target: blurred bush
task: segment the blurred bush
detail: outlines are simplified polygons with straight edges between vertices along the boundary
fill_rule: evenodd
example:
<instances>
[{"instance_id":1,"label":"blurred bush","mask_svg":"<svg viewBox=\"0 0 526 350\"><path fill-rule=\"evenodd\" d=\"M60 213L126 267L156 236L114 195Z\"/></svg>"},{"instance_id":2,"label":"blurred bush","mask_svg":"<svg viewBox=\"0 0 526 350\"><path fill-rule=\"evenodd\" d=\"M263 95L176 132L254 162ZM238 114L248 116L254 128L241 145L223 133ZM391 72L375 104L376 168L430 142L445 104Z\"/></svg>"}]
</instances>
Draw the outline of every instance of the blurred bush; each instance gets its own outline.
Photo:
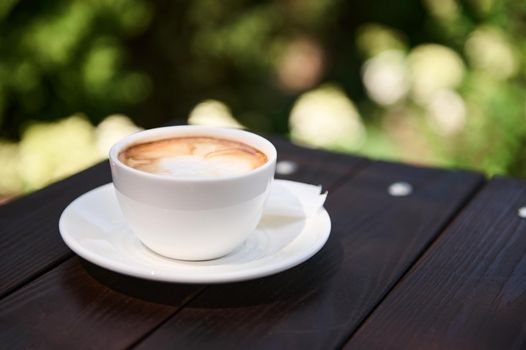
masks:
<instances>
[{"instance_id":1,"label":"blurred bush","mask_svg":"<svg viewBox=\"0 0 526 350\"><path fill-rule=\"evenodd\" d=\"M242 127L291 136L294 141L314 147L419 163L476 169L492 174L501 173L526 176L526 54L525 27L526 2L509 0L421 0L364 2L356 0L286 0L282 1L196 0L189 2L162 0L87 0L32 2L5 0L0 3L0 130L1 194L13 194L35 189L100 159L111 138L100 135L122 135L137 128L131 121L102 122L108 114L126 113L141 127L153 127L177 118L197 123ZM54 152L71 149L71 155ZM68 161L57 166L56 159Z\"/></svg>"},{"instance_id":2,"label":"blurred bush","mask_svg":"<svg viewBox=\"0 0 526 350\"><path fill-rule=\"evenodd\" d=\"M24 192L35 190L89 166L105 158L111 146L121 138L139 130L125 115L113 115L108 117L95 128L84 115L77 114L58 121L33 123L24 132L20 142L6 142L0 143L0 161L2 165L0 169L0 196L11 196Z\"/></svg>"}]
</instances>

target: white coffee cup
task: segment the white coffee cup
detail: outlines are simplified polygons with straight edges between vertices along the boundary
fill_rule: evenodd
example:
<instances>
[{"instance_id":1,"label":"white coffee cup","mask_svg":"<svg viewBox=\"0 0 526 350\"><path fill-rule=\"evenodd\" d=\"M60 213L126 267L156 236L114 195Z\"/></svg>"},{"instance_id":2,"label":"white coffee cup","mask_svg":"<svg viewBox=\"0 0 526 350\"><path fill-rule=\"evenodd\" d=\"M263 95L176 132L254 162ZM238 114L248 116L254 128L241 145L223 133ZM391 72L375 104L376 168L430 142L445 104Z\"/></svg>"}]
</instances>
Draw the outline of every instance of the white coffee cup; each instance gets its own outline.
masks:
<instances>
[{"instance_id":1,"label":"white coffee cup","mask_svg":"<svg viewBox=\"0 0 526 350\"><path fill-rule=\"evenodd\" d=\"M173 126L142 131L124 138L112 147L109 154L112 176L116 194L127 224L143 244L155 252L167 257L184 260L207 260L224 256L243 243L260 221L265 201L268 196L274 175L276 160L276 149L269 141L258 135L243 130L195 126ZM241 142L256 148L267 156L267 163L245 174L226 177L183 179L141 171L128 166L119 160L118 156L121 151L134 144L173 137L191 136L192 135L217 137Z\"/></svg>"}]
</instances>

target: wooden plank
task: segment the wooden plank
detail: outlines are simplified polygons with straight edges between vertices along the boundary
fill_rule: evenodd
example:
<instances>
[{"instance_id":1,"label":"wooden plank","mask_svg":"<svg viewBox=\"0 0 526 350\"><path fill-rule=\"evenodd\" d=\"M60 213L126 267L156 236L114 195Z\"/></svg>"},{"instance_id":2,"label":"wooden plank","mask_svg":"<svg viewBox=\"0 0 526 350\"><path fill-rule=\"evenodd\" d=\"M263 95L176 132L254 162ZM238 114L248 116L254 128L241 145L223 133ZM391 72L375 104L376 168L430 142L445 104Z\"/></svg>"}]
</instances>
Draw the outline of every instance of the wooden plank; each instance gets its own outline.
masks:
<instances>
[{"instance_id":1,"label":"wooden plank","mask_svg":"<svg viewBox=\"0 0 526 350\"><path fill-rule=\"evenodd\" d=\"M340 346L399 279L482 182L484 177L472 173L419 168L376 161L329 196L327 206L333 222L333 229L327 245L311 260L293 269L274 276L254 281L209 287L138 345L139 349L187 348L210 349L286 349L290 348L329 349ZM413 185L414 193L406 197L391 197L386 190L395 181L406 181Z\"/></svg>"},{"instance_id":2,"label":"wooden plank","mask_svg":"<svg viewBox=\"0 0 526 350\"><path fill-rule=\"evenodd\" d=\"M124 276L111 276L112 284L139 294L147 291L156 298L151 301L142 300L118 292L107 287L91 277L79 263L79 258L73 258L0 301L0 342L3 349L38 348L71 349L122 349L132 344L162 320L168 317L194 293L200 289L196 286L173 285L135 279ZM108 272L98 271L99 275Z\"/></svg>"},{"instance_id":3,"label":"wooden plank","mask_svg":"<svg viewBox=\"0 0 526 350\"><path fill-rule=\"evenodd\" d=\"M526 349L526 219L518 216L518 209L526 205L526 182L507 178L498 178L491 181L464 210L425 254L403 280L377 309L347 344L349 349Z\"/></svg>"},{"instance_id":4,"label":"wooden plank","mask_svg":"<svg viewBox=\"0 0 526 350\"><path fill-rule=\"evenodd\" d=\"M76 258L71 258L49 272L19 288L0 302L0 343L9 344L8 348L24 348L39 347L68 348L74 343L76 348L88 347L92 348L117 349L131 344L162 323L193 295L201 291L202 286L169 285L157 284L149 286L147 282L126 277L85 263L91 275L86 274ZM341 182L364 161L357 158L337 156L337 164L331 164L331 156L324 157L324 162L320 161L309 151L284 145L279 149L284 159L292 158L302 163L290 177L313 183L323 183L330 188ZM159 305L144 304L144 300L152 301ZM141 318L145 318L144 324L136 325ZM301 153L310 161L302 161ZM70 323L78 329L73 330L69 327Z\"/></svg>"},{"instance_id":5,"label":"wooden plank","mask_svg":"<svg viewBox=\"0 0 526 350\"><path fill-rule=\"evenodd\" d=\"M72 254L63 242L59 234L58 221L63 210L71 201L83 193L111 181L108 163L104 162L71 177L0 207L0 296L4 295L53 266Z\"/></svg>"}]
</instances>

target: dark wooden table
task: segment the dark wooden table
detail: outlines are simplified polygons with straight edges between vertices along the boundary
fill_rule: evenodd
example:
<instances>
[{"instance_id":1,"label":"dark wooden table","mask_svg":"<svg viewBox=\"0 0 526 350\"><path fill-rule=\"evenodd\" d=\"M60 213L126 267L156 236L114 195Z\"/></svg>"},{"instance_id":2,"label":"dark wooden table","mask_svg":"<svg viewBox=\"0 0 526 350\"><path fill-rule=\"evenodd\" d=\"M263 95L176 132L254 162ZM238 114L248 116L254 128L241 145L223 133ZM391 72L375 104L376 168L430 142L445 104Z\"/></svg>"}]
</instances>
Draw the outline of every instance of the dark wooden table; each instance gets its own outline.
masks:
<instances>
[{"instance_id":1,"label":"dark wooden table","mask_svg":"<svg viewBox=\"0 0 526 350\"><path fill-rule=\"evenodd\" d=\"M503 177L487 180L478 173L416 167L304 149L276 138L280 159L294 162L298 166L293 174L278 177L323 185L330 193L326 204L333 226L331 237L323 249L308 261L292 269L273 276L245 282L219 285L188 285L151 282L117 274L84 261L71 252L60 239L57 220L65 206L82 193L110 181L109 165L102 163L56 184L0 207L0 348L111 349L131 348L148 349L334 349L522 349L526 348L526 219L521 217L518 209L526 205L526 182ZM414 191L406 196L391 196L387 189L395 182L408 182Z\"/></svg>"}]
</instances>

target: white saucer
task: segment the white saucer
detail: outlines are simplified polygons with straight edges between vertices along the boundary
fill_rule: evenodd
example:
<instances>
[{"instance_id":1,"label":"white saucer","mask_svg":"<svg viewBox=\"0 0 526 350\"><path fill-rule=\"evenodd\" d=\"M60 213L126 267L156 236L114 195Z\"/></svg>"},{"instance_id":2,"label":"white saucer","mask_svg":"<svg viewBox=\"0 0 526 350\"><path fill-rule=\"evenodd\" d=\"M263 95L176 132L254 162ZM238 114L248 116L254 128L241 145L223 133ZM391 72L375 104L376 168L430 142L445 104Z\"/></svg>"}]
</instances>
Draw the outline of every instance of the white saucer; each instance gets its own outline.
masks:
<instances>
[{"instance_id":1,"label":"white saucer","mask_svg":"<svg viewBox=\"0 0 526 350\"><path fill-rule=\"evenodd\" d=\"M248 280L277 273L302 263L321 249L329 238L331 223L328 213L323 208L305 219L278 218L264 217L257 228L250 236L244 244L228 255L215 260L194 262L175 260L158 255L144 246L127 227L115 197L113 185L110 183L95 189L74 200L64 211L60 219L59 226L63 240L72 250L85 259L95 264L120 273L146 279L169 282L188 283L218 283ZM300 183L282 180L275 180L275 184L288 188L297 187ZM301 194L297 200L302 201Z\"/></svg>"}]
</instances>

